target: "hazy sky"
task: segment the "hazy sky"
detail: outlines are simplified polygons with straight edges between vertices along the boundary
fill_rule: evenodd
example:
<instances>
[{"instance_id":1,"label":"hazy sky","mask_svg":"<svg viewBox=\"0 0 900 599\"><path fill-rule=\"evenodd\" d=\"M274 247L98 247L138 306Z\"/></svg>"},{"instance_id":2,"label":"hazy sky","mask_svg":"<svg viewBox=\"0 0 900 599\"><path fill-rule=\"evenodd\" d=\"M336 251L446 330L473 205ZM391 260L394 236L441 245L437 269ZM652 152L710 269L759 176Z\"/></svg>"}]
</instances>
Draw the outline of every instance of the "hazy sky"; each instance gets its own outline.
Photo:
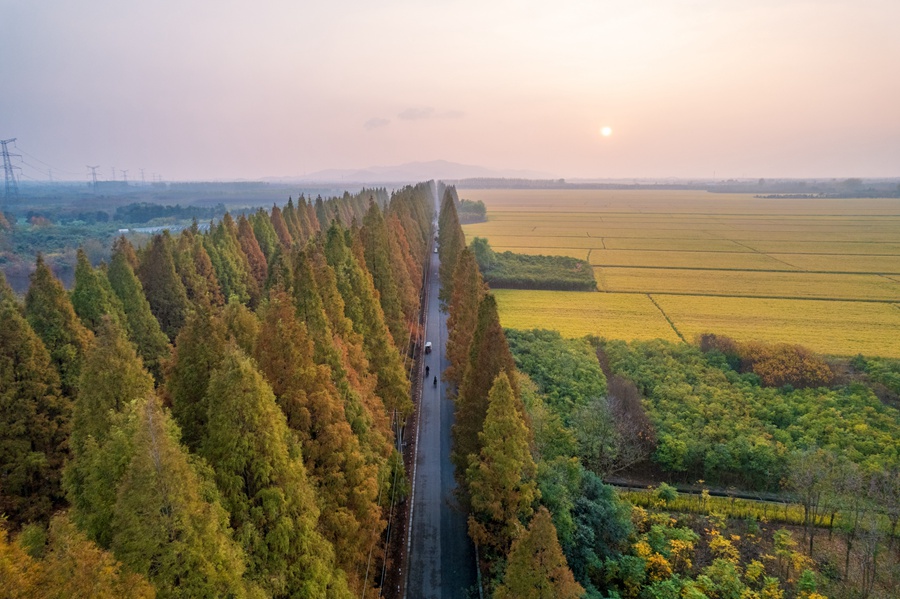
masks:
<instances>
[{"instance_id":1,"label":"hazy sky","mask_svg":"<svg viewBox=\"0 0 900 599\"><path fill-rule=\"evenodd\" d=\"M0 139L16 137L25 155L24 178L46 178L32 167L54 166L58 178L84 178L87 164L102 165L97 174L108 179L111 167L129 170L129 180L159 172L166 180L208 178L230 179L302 174L325 168L352 168L441 159L495 168L536 170L563 177L792 177L900 176L900 0L615 0L320 0L151 0L0 0ZM602 126L612 127L609 138L599 135Z\"/></svg>"}]
</instances>

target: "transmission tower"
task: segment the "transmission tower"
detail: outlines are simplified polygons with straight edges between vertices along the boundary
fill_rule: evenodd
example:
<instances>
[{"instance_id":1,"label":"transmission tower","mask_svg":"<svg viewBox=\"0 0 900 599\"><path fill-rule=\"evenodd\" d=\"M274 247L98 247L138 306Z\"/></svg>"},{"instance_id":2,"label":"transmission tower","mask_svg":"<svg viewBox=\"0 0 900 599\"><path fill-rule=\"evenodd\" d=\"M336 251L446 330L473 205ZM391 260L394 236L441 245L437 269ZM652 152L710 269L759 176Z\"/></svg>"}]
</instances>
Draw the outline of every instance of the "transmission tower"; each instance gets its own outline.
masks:
<instances>
[{"instance_id":1,"label":"transmission tower","mask_svg":"<svg viewBox=\"0 0 900 599\"><path fill-rule=\"evenodd\" d=\"M7 201L12 198L18 198L18 193L17 184L14 173L14 169L20 167L14 167L11 161L11 157L20 157L20 154L10 154L8 148L7 144L15 142L17 138L10 138L12 139L0 140L0 146L2 146L2 154L5 177L5 190L4 197Z\"/></svg>"},{"instance_id":2,"label":"transmission tower","mask_svg":"<svg viewBox=\"0 0 900 599\"><path fill-rule=\"evenodd\" d=\"M97 190L97 179L96 170L101 166L98 165L94 166L85 167L91 170L92 182L92 187L95 194Z\"/></svg>"},{"instance_id":3,"label":"transmission tower","mask_svg":"<svg viewBox=\"0 0 900 599\"><path fill-rule=\"evenodd\" d=\"M127 179L127 174L129 169L120 169L123 175L123 181L127 187L128 180Z\"/></svg>"}]
</instances>

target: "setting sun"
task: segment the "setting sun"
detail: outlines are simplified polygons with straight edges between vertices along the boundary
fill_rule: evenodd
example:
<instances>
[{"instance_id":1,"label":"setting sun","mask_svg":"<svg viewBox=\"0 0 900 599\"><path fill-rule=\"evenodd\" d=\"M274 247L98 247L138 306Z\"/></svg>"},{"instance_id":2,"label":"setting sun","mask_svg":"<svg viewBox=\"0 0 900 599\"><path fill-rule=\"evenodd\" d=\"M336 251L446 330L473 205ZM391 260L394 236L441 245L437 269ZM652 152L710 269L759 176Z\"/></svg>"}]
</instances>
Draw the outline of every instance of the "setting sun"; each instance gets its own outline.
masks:
<instances>
[{"instance_id":1,"label":"setting sun","mask_svg":"<svg viewBox=\"0 0 900 599\"><path fill-rule=\"evenodd\" d=\"M605 137L607 137L611 135L612 131L611 127L607 126L603 126L600 131L601 135Z\"/></svg>"}]
</instances>

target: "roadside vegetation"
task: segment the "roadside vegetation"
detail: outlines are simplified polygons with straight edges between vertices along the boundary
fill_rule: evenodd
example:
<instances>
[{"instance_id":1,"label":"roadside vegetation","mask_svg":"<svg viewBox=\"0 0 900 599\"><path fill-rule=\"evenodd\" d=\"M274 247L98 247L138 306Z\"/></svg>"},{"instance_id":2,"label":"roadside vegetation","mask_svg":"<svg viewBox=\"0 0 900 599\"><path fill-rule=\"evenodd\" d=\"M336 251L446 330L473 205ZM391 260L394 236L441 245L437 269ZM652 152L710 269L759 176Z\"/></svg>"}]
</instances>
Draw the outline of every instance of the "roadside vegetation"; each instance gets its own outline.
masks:
<instances>
[{"instance_id":1,"label":"roadside vegetation","mask_svg":"<svg viewBox=\"0 0 900 599\"><path fill-rule=\"evenodd\" d=\"M741 341L714 335L701 336L696 344L656 340L625 342L593 337L571 340L554 331L501 329L497 302L478 263L476 243L467 248L450 199L445 198L441 213L441 266L454 275L443 279L450 334L447 350L452 365L444 376L457 386L453 454L462 502L470 509L469 533L479 550L484 596L539 596L532 589L552 589L547 596L638 599L892 597L898 573L898 520L900 516L900 414L881 398L890 396L896 367L892 362L826 359L798 345ZM650 481L651 490L619 493L601 481L618 477ZM697 496L680 495L676 486L698 487ZM731 497L714 497L702 490L713 488ZM736 498L741 493L771 501ZM553 562L554 574L542 567ZM555 304L564 316L567 306Z\"/></svg>"},{"instance_id":2,"label":"roadside vegetation","mask_svg":"<svg viewBox=\"0 0 900 599\"><path fill-rule=\"evenodd\" d=\"M0 587L2 596L41 597L376 597L388 562L386 532L408 487L394 436L413 408L408 377L410 338L418 323L419 286L431 239L433 182L385 193L375 191L310 202L305 199L235 217L228 213L206 230L191 225L174 235L164 230L138 249L123 236L114 240L110 262L93 267L86 250L76 250L73 285L67 290L39 253L23 303L0 274Z\"/></svg>"}]
</instances>

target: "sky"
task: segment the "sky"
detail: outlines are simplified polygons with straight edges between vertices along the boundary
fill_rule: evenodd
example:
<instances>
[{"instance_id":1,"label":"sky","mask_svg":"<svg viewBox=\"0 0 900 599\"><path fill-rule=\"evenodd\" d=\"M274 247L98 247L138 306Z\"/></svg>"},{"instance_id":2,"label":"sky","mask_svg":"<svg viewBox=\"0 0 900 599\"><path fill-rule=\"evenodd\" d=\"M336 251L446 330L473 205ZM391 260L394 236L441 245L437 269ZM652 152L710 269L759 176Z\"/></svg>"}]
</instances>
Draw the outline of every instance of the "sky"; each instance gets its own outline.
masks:
<instances>
[{"instance_id":1,"label":"sky","mask_svg":"<svg viewBox=\"0 0 900 599\"><path fill-rule=\"evenodd\" d=\"M0 139L16 138L23 180L48 178L85 180L88 165L100 165L97 177L140 179L189 180L227 180L302 175L327 168L360 168L439 159L497 169L521 169L569 178L900 177L900 3L896 0L536 0L150 0L0 0Z\"/></svg>"}]
</instances>

